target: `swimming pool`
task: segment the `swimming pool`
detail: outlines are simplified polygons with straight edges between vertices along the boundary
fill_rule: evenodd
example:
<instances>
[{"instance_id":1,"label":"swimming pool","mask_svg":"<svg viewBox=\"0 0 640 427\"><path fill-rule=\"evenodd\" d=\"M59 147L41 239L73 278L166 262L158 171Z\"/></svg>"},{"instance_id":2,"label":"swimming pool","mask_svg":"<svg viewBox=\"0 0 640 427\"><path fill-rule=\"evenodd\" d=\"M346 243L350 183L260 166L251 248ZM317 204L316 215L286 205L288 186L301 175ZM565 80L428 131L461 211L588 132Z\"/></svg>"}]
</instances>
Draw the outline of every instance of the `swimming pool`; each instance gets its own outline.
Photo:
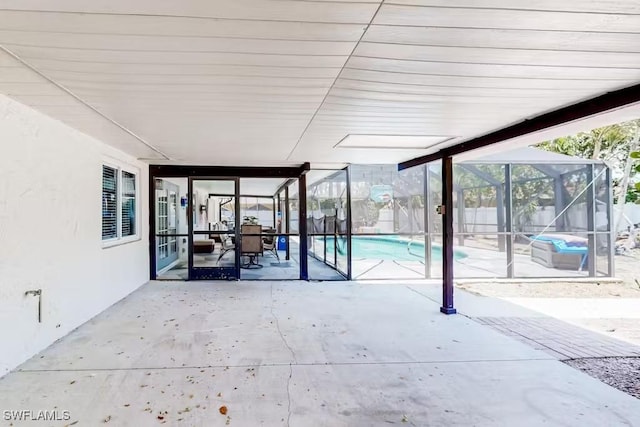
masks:
<instances>
[{"instance_id":1,"label":"swimming pool","mask_svg":"<svg viewBox=\"0 0 640 427\"><path fill-rule=\"evenodd\" d=\"M424 262L424 242L416 240L408 241L410 239L393 236L352 236L352 259L379 259L405 261L420 261ZM433 243L431 251L431 260L442 260L442 249L440 245ZM327 252L330 253L334 250L334 237L326 237ZM454 259L460 259L468 257L463 251L454 251ZM345 242L339 240L338 247L343 254ZM322 238L318 238L317 242L316 250L321 249L321 243Z\"/></svg>"}]
</instances>

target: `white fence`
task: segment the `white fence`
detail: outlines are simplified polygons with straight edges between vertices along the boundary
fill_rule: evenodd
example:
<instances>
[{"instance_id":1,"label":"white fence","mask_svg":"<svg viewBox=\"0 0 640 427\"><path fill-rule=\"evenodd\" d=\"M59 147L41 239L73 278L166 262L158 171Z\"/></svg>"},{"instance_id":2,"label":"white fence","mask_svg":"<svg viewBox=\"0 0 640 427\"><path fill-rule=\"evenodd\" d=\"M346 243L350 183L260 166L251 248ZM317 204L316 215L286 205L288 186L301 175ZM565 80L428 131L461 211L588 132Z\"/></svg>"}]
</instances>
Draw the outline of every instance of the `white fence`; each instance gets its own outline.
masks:
<instances>
[{"instance_id":1,"label":"white fence","mask_svg":"<svg viewBox=\"0 0 640 427\"><path fill-rule=\"evenodd\" d=\"M466 232L495 232L497 225L497 211L495 207L484 207L480 208L465 208L465 214ZM630 225L640 223L640 205L628 203L624 207L624 215L620 225L615 224L619 217L620 208L619 204L614 206L613 215L614 229L619 231L624 230ZM554 207L539 207L532 215L530 223L535 224L535 231L541 231L548 226L548 231L555 231L555 226L554 222L556 215ZM583 203L574 205L568 209L567 214L571 224L574 229L587 229L587 224L586 205ZM597 229L601 229L607 225L607 216L605 210L598 206L595 221ZM458 219L454 217L454 223Z\"/></svg>"},{"instance_id":2,"label":"white fence","mask_svg":"<svg viewBox=\"0 0 640 427\"><path fill-rule=\"evenodd\" d=\"M618 220L620 212L620 205L614 205L614 223L616 226L616 230L619 231L625 230L631 225L640 223L640 205L632 203L627 203L624 207L622 220L621 220L620 224L615 224Z\"/></svg>"},{"instance_id":3,"label":"white fence","mask_svg":"<svg viewBox=\"0 0 640 427\"><path fill-rule=\"evenodd\" d=\"M479 208L466 208L464 214L465 232L474 233L497 233L497 207L481 207ZM530 223L535 225L531 230L539 232L544 230L551 231L556 231L555 224L556 213L555 208L551 207L540 207L532 214ZM587 224L586 203L572 205L566 212L572 228L586 230ZM624 206L624 215L618 230L625 230L629 225L640 223L640 205L629 203ZM607 221L606 206L599 205L595 220L597 229L606 229ZM401 231L409 230L409 219L406 214L399 213L398 220ZM418 224L414 224L414 231L422 228L422 209L418 208L413 216L418 219ZM620 207L615 204L613 214L614 225L618 219ZM454 228L458 230L458 213L454 217ZM380 219L379 223L386 223L390 220L386 217Z\"/></svg>"},{"instance_id":4,"label":"white fence","mask_svg":"<svg viewBox=\"0 0 640 427\"><path fill-rule=\"evenodd\" d=\"M464 214L465 232L472 233L497 233L497 207L481 207L479 208L466 208ZM556 216L555 207L539 207L532 215L530 222L536 226L531 229L537 232L545 230L551 232L556 230L554 221ZM571 206L566 213L573 229L587 230L586 204L582 203ZM624 206L624 216L617 231L625 230L629 225L640 223L640 205L629 203ZM380 210L378 223L372 228L379 232L393 232L393 210ZM597 229L606 229L607 221L606 211L603 206L599 206L595 221ZM414 208L413 230L417 232L422 229L423 208ZM404 232L409 230L409 219L406 212L399 212L397 220L400 230ZM291 211L291 229L297 231L297 211ZM620 209L619 205L614 205L613 218L614 224L618 220ZM458 230L458 213L454 217L454 227ZM314 217L321 217L322 213L317 213Z\"/></svg>"}]
</instances>

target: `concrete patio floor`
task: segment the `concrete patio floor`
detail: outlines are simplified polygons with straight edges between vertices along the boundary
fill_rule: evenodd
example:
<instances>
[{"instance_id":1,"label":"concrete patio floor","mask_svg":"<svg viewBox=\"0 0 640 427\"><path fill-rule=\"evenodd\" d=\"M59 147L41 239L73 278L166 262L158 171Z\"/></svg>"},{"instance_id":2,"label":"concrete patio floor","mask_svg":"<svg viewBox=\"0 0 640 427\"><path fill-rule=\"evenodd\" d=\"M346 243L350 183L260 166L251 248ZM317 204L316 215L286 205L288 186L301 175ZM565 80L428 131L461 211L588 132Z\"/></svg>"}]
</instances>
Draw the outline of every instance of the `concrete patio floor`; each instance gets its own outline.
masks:
<instances>
[{"instance_id":1,"label":"concrete patio floor","mask_svg":"<svg viewBox=\"0 0 640 427\"><path fill-rule=\"evenodd\" d=\"M517 426L558 425L573 426L640 425L640 401L611 387L463 315L445 316L438 313L438 286L424 283L390 284L272 282L151 282L0 379L0 410L69 410L72 419L55 424L139 426L153 425L320 426L434 425ZM478 313L498 307L504 302L491 298L481 299L458 290L460 309ZM223 404L229 410L225 416L218 411Z\"/></svg>"}]
</instances>

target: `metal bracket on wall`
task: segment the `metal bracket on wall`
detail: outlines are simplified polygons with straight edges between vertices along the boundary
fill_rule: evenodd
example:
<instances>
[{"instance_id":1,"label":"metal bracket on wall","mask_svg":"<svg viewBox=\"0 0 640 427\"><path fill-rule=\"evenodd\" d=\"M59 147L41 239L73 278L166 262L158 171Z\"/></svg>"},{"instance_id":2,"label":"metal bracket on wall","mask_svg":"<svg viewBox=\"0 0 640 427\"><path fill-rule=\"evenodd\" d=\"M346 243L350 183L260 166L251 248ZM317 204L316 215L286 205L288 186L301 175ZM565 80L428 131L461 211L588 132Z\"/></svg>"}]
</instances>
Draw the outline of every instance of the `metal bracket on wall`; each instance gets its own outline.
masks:
<instances>
[{"instance_id":1,"label":"metal bracket on wall","mask_svg":"<svg viewBox=\"0 0 640 427\"><path fill-rule=\"evenodd\" d=\"M25 292L25 296L31 295L36 296L38 296L38 322L41 323L41 298L42 292L41 288L36 290L29 290Z\"/></svg>"}]
</instances>

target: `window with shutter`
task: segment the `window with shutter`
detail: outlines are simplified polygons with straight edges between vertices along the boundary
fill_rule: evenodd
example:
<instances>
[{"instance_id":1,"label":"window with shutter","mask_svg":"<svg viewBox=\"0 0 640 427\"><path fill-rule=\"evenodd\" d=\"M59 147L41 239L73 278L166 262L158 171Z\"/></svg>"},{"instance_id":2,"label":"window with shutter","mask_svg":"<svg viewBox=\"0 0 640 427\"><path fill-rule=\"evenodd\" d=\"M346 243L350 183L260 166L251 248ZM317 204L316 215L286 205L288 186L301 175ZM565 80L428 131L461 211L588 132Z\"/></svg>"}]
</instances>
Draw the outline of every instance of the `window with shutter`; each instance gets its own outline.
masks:
<instances>
[{"instance_id":1,"label":"window with shutter","mask_svg":"<svg viewBox=\"0 0 640 427\"><path fill-rule=\"evenodd\" d=\"M122 240L131 240L138 237L137 198L137 178L136 174L120 168L103 164L102 195L102 239L105 243L105 246L110 246L118 243Z\"/></svg>"},{"instance_id":2,"label":"window with shutter","mask_svg":"<svg viewBox=\"0 0 640 427\"><path fill-rule=\"evenodd\" d=\"M122 237L132 236L136 234L136 180L135 174L123 171L122 176L121 217L121 223Z\"/></svg>"},{"instance_id":3,"label":"window with shutter","mask_svg":"<svg viewBox=\"0 0 640 427\"><path fill-rule=\"evenodd\" d=\"M105 240L114 239L118 237L117 232L117 206L118 202L117 191L117 175L118 170L107 166L103 166L102 193L102 239Z\"/></svg>"}]
</instances>

